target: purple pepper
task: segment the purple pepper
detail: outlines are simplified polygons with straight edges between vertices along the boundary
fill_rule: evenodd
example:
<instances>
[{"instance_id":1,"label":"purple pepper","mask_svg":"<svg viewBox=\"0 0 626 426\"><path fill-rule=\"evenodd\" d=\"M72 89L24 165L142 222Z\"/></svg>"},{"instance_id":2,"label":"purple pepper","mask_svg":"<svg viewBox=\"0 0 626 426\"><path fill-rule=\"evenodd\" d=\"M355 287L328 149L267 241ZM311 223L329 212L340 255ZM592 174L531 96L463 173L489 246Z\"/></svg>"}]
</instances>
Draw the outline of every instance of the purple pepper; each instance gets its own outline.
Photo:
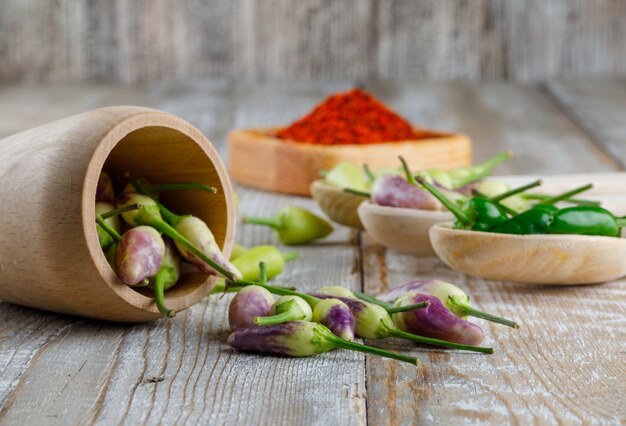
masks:
<instances>
[{"instance_id":1,"label":"purple pepper","mask_svg":"<svg viewBox=\"0 0 626 426\"><path fill-rule=\"evenodd\" d=\"M376 339L381 339L391 337L395 337L426 344L470 351L486 353L493 353L493 349L489 348L455 343L444 340L413 334L400 329L395 325L389 313L381 306L361 300L331 296L326 296L318 293L314 295L319 298L336 298L348 305L356 321L356 335L363 338Z\"/></svg>"},{"instance_id":2,"label":"purple pepper","mask_svg":"<svg viewBox=\"0 0 626 426\"><path fill-rule=\"evenodd\" d=\"M415 291L431 294L437 297L452 313L461 318L472 316L508 326L514 328L518 329L519 325L517 322L490 314L471 307L469 296L455 285L443 281L428 279L423 279L410 282L390 290L377 296L382 301L391 303L410 292Z\"/></svg>"},{"instance_id":3,"label":"purple pepper","mask_svg":"<svg viewBox=\"0 0 626 426\"><path fill-rule=\"evenodd\" d=\"M125 283L129 285L136 285L158 273L165 251L165 244L159 232L148 226L139 226L129 230L123 235L116 252L116 266L119 278Z\"/></svg>"},{"instance_id":4,"label":"purple pepper","mask_svg":"<svg viewBox=\"0 0 626 426\"><path fill-rule=\"evenodd\" d=\"M260 316L266 316L270 315L271 309L274 302L274 296L267 290L259 286L248 286L239 290L230 303L229 308L228 318L231 331L233 331L247 327L254 326L254 318Z\"/></svg>"},{"instance_id":5,"label":"purple pepper","mask_svg":"<svg viewBox=\"0 0 626 426\"><path fill-rule=\"evenodd\" d=\"M304 357L311 356L328 351L335 348L340 348L368 353L395 359L416 365L420 362L416 358L402 355L376 348L347 341L336 336L324 325L306 321L291 321L286 323L248 327L234 331L228 338L228 344L238 350L297 357Z\"/></svg>"},{"instance_id":6,"label":"purple pepper","mask_svg":"<svg viewBox=\"0 0 626 426\"><path fill-rule=\"evenodd\" d=\"M99 202L113 204L114 202L114 190L112 181L110 177L106 172L102 171L100 174L97 184L96 193L96 202Z\"/></svg>"},{"instance_id":7,"label":"purple pepper","mask_svg":"<svg viewBox=\"0 0 626 426\"><path fill-rule=\"evenodd\" d=\"M323 324L330 329L332 333L341 338L348 341L353 341L355 336L355 319L349 307L343 302L337 299L324 299L317 303L313 310L312 321Z\"/></svg>"},{"instance_id":8,"label":"purple pepper","mask_svg":"<svg viewBox=\"0 0 626 426\"><path fill-rule=\"evenodd\" d=\"M453 314L437 297L433 295L415 292L411 292L400 298L396 301L395 305L400 306L425 301L429 301L430 305L424 309L409 311L393 314L393 322L402 330L411 333L427 336L433 338L446 340L467 345L479 345L484 339L484 334L482 329L476 325L462 319Z\"/></svg>"},{"instance_id":9,"label":"purple pepper","mask_svg":"<svg viewBox=\"0 0 626 426\"><path fill-rule=\"evenodd\" d=\"M427 210L442 210L442 204L430 193L407 182L403 177L395 175L382 175L375 180L371 193L371 198L374 203L380 205L385 206Z\"/></svg>"}]
</instances>

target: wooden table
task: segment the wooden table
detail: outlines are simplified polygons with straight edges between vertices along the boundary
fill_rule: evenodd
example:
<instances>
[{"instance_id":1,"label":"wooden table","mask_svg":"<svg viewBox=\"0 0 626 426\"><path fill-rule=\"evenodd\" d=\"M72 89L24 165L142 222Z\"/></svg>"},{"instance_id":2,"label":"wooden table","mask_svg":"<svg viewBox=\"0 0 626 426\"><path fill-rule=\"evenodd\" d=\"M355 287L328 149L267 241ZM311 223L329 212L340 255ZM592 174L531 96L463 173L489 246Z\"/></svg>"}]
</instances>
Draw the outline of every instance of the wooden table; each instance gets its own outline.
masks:
<instances>
[{"instance_id":1,"label":"wooden table","mask_svg":"<svg viewBox=\"0 0 626 426\"><path fill-rule=\"evenodd\" d=\"M539 287L481 280L452 271L435 258L419 259L390 252L372 242L369 237L338 225L331 237L321 243L300 248L301 259L289 265L281 280L305 289L337 284L374 293L417 277L436 277L456 283L468 291L479 308L522 321L519 332L477 320L486 330L486 344L496 347L492 356L419 347L395 341L374 342L383 347L397 347L420 358L423 364L420 368L342 350L307 359L292 359L236 353L227 346L226 297L210 297L172 319L137 325L109 324L0 303L0 424L157 424L361 424L386 425L427 423L554 424L626 423L625 383L626 297L624 281L581 287ZM450 83L372 83L364 86L414 122L430 127L467 132L474 140L476 161L510 147L516 156L497 171L504 174L589 172L623 170L626 162L626 81L614 79L601 81L560 80L541 85ZM328 93L350 87L350 82L307 84L289 83L245 85L221 81L192 83L183 86L133 87L81 86L48 87L0 86L0 137L66 115L101 106L120 104L144 105L172 112L196 124L225 154L225 135L230 128L284 124L304 113ZM242 214L270 215L283 205L299 205L318 211L312 200L240 188ZM271 231L253 226L239 226L237 241L247 245L274 243Z\"/></svg>"}]
</instances>

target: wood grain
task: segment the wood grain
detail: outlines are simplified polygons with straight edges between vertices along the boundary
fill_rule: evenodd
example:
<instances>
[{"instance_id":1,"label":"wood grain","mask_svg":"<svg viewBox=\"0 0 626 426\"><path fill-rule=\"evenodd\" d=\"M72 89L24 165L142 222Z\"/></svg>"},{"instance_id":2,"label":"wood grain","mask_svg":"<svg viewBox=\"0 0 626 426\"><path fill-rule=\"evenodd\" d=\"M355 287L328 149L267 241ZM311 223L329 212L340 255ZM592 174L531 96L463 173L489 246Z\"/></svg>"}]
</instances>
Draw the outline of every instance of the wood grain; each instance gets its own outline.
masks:
<instances>
[{"instance_id":1,"label":"wood grain","mask_svg":"<svg viewBox=\"0 0 626 426\"><path fill-rule=\"evenodd\" d=\"M538 0L394 1L367 0L351 1L311 0L295 2L288 0L212 0L208 1L142 0L121 0L112 2L37 0L6 0L0 3L0 81L93 82L122 82L187 81L194 78L226 77L240 81L336 79L354 80L408 78L447 80L464 79L483 79L540 80L560 75L622 74L626 72L626 4L618 0L554 0L547 2Z\"/></svg>"},{"instance_id":2,"label":"wood grain","mask_svg":"<svg viewBox=\"0 0 626 426\"><path fill-rule=\"evenodd\" d=\"M498 351L490 356L423 348L394 341L375 341L371 343L417 355L424 364L418 370L392 362L337 350L313 359L292 359L235 353L226 346L225 310L229 296L208 298L171 320L137 325L115 325L60 315L0 303L0 424L223 423L250 424L389 424L444 423L517 424L540 423L585 424L618 424L626 422L623 355L625 300L624 281L574 288L531 288L467 277L451 270L434 258L417 258L387 252L364 236L340 226L328 241L301 249L301 260L288 264L282 280L306 288L340 284L373 292L425 275L456 283L470 293L477 307L522 321L522 328L517 331L475 320L486 329L486 342ZM467 130L476 141L477 161L506 148L513 148L519 155L498 169L499 173L562 173L576 171L608 171L619 167L580 123L589 116L584 112L573 121L568 110L541 88L524 85L484 84L377 83L365 85L413 121L442 128ZM347 82L288 83L257 85L216 81L210 83L166 84L147 88L90 86L54 88L10 87L0 88L0 128L13 132L69 114L109 104L142 104L176 113L199 127L225 154L225 135L229 129L290 122L328 93L348 87ZM283 205L296 204L318 211L311 200L240 188L242 214L271 214ZM250 225L238 229L237 241L250 245L275 242L270 230ZM602 125L617 128L619 123L607 120Z\"/></svg>"},{"instance_id":3,"label":"wood grain","mask_svg":"<svg viewBox=\"0 0 626 426\"><path fill-rule=\"evenodd\" d=\"M416 258L387 251L367 237L363 239L363 277L365 290L374 294L417 278L435 278L457 284L469 294L480 309L520 321L522 325L518 331L476 320L487 332L486 345L494 345L495 355L485 356L449 351L428 350L418 377L403 365L384 365L376 359L367 359L368 421L373 424L456 423L471 421L490 424L573 423L618 423L626 418L623 403L623 371L623 281L583 287L532 287L471 277L451 270L436 258ZM450 85L390 85L371 86L379 96L401 106L405 115L450 123L451 128L462 127L477 141L477 151L490 155L506 147L514 149L516 156L499 168L498 172L524 171L528 173L610 169L616 165L606 158L572 119L538 90L507 85ZM412 104L408 99L421 99Z\"/></svg>"}]
</instances>

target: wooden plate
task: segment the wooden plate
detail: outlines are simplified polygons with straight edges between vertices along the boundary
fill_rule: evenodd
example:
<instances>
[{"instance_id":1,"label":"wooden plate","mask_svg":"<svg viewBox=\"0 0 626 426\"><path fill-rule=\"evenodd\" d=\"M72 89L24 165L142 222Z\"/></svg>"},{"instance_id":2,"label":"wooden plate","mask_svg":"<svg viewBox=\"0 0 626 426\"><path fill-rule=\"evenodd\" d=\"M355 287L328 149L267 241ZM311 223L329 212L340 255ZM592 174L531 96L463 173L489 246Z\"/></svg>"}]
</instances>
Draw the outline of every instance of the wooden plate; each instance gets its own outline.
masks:
<instances>
[{"instance_id":1,"label":"wooden plate","mask_svg":"<svg viewBox=\"0 0 626 426\"><path fill-rule=\"evenodd\" d=\"M455 270L487 279L535 284L569 285L599 283L614 280L626 275L626 239L597 236L559 235L513 235L452 229L450 222L433 226L430 231L430 238L435 251L442 261Z\"/></svg>"},{"instance_id":2,"label":"wooden plate","mask_svg":"<svg viewBox=\"0 0 626 426\"><path fill-rule=\"evenodd\" d=\"M373 169L398 166L398 156L402 155L414 169L420 169L436 167L446 169L471 165L471 142L467 135L429 131L430 137L413 141L404 141L363 145L340 145L326 146L288 141L274 137L279 128L236 130L229 134L228 148L229 156L229 174L237 182L255 187L284 193L310 196L310 183L319 178L320 170L330 169L343 160L359 164L368 163Z\"/></svg>"}]
</instances>

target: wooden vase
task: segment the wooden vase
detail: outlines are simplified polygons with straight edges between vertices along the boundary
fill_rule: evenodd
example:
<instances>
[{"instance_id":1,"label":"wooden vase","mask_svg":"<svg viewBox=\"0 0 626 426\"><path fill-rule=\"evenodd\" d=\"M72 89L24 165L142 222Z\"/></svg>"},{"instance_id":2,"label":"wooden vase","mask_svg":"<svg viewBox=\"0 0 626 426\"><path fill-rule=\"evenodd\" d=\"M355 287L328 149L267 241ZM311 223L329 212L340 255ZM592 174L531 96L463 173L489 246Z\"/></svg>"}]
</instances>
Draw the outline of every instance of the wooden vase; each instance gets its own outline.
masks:
<instances>
[{"instance_id":1,"label":"wooden vase","mask_svg":"<svg viewBox=\"0 0 626 426\"><path fill-rule=\"evenodd\" d=\"M191 190L178 191L162 194L162 201L178 214L189 213L205 220L225 254L229 255L234 238L236 218L230 181L217 151L200 131L187 122L171 114L141 107L111 107L86 112L28 130L0 140L0 179L0 299L7 302L63 313L107 320L133 322L158 318L159 314L149 289L133 289L121 282L109 265L99 245L95 223L95 192L100 171L106 170L111 176L118 191L123 184L125 171L157 183L191 181L215 186L218 190L217 195ZM201 300L213 286L215 279L194 270L183 273L179 284L165 293L168 308L180 311Z\"/></svg>"}]
</instances>

